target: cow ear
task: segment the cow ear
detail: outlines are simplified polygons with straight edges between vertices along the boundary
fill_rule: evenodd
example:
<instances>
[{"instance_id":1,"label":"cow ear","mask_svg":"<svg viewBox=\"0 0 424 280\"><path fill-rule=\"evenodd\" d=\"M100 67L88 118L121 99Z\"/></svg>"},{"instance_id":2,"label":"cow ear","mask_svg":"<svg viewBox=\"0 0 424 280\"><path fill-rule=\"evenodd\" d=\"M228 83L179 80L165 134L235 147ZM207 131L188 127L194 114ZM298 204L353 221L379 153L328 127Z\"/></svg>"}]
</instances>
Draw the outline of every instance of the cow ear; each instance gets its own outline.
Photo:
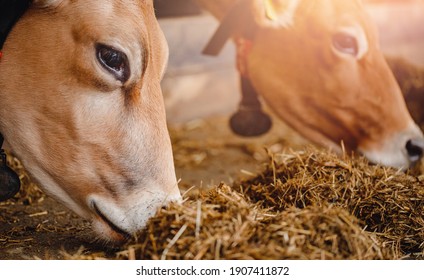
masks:
<instances>
[{"instance_id":1,"label":"cow ear","mask_svg":"<svg viewBox=\"0 0 424 280\"><path fill-rule=\"evenodd\" d=\"M35 7L42 8L53 8L58 6L63 2L66 0L33 0L32 2Z\"/></svg>"},{"instance_id":2,"label":"cow ear","mask_svg":"<svg viewBox=\"0 0 424 280\"><path fill-rule=\"evenodd\" d=\"M293 25L296 12L298 7L301 0L255 0L254 2L256 7L253 8L257 11L256 17L259 22L267 25L271 25L285 27L287 28Z\"/></svg>"}]
</instances>

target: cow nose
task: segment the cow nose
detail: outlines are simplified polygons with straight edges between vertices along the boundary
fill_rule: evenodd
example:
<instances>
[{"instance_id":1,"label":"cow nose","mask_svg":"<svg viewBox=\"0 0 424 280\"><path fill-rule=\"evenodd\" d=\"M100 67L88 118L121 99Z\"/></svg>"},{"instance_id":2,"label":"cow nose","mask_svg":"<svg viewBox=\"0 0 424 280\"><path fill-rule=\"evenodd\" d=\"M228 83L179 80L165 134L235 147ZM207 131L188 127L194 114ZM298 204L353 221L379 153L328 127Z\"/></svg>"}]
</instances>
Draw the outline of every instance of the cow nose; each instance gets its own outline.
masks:
<instances>
[{"instance_id":1,"label":"cow nose","mask_svg":"<svg viewBox=\"0 0 424 280\"><path fill-rule=\"evenodd\" d=\"M406 150L409 158L412 163L417 162L423 156L424 146L424 141L420 139L421 140L411 139L413 140L408 140L406 144Z\"/></svg>"}]
</instances>

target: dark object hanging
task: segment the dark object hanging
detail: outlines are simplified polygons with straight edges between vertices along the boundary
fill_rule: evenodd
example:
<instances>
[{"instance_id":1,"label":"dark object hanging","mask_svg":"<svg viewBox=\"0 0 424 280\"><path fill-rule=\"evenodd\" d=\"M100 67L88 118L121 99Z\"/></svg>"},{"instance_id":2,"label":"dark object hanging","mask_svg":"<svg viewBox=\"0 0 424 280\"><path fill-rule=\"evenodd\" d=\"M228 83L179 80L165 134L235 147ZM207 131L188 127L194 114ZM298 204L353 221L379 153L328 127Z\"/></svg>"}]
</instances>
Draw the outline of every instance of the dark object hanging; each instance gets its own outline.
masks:
<instances>
[{"instance_id":1,"label":"dark object hanging","mask_svg":"<svg viewBox=\"0 0 424 280\"><path fill-rule=\"evenodd\" d=\"M8 165L7 167L6 156L4 150L0 148L0 203L1 202L13 197L17 193L19 192L20 186L20 182L19 177ZM2 135L0 133L0 147L1 148L4 140Z\"/></svg>"}]
</instances>

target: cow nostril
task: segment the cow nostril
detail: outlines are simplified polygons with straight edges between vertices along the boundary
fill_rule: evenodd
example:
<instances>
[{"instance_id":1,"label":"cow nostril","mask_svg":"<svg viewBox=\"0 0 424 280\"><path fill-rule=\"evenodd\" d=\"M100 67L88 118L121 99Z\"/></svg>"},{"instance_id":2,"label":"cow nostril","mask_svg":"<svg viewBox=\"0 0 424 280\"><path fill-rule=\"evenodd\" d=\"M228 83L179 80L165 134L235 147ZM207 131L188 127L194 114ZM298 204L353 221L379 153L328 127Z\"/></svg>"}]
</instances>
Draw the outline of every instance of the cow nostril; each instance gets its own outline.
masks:
<instances>
[{"instance_id":1,"label":"cow nostril","mask_svg":"<svg viewBox=\"0 0 424 280\"><path fill-rule=\"evenodd\" d=\"M417 161L423 156L424 144L422 141L409 140L406 144L406 149L409 157L412 162L416 162Z\"/></svg>"}]
</instances>

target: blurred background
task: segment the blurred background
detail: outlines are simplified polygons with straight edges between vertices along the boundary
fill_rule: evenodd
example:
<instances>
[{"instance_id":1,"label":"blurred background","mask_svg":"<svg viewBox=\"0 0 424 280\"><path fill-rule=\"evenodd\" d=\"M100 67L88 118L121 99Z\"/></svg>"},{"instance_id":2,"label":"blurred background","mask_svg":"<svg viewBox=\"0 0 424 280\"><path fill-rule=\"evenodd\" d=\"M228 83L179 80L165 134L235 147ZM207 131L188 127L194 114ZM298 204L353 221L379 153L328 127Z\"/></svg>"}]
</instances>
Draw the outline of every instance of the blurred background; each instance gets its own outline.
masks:
<instances>
[{"instance_id":1,"label":"blurred background","mask_svg":"<svg viewBox=\"0 0 424 280\"><path fill-rule=\"evenodd\" d=\"M190 0L155 0L155 7L170 48L170 56L169 65L163 83L163 88L169 124L179 124L198 119L215 116L227 116L236 110L240 97L238 77L235 67L235 56L233 44L229 42L218 57L207 57L200 53L218 26L218 22L210 15L200 9ZM380 34L381 45L384 52L389 58L402 58L411 66L419 71L424 68L424 0L365 0L364 2L368 11L377 24ZM415 95L414 100L418 99Z\"/></svg>"}]
</instances>

